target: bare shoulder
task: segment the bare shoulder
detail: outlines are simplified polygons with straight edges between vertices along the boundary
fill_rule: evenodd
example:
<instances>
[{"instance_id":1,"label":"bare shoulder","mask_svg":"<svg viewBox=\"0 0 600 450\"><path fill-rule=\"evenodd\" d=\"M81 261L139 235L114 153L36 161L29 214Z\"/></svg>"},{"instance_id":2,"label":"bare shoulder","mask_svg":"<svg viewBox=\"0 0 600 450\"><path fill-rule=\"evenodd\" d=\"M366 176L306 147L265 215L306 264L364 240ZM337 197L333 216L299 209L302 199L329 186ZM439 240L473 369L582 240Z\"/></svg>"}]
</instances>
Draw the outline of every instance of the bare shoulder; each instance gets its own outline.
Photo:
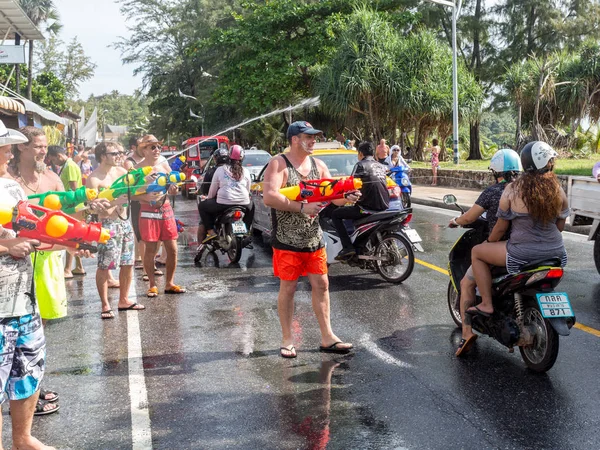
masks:
<instances>
[{"instance_id":1,"label":"bare shoulder","mask_svg":"<svg viewBox=\"0 0 600 450\"><path fill-rule=\"evenodd\" d=\"M266 170L265 171L265 175L270 174L282 172L287 166L284 159L281 155L277 155L272 158L269 162Z\"/></svg>"},{"instance_id":2,"label":"bare shoulder","mask_svg":"<svg viewBox=\"0 0 600 450\"><path fill-rule=\"evenodd\" d=\"M318 169L319 173L322 178L330 176L329 175L329 170L326 164L322 160L317 158L313 158Z\"/></svg>"}]
</instances>

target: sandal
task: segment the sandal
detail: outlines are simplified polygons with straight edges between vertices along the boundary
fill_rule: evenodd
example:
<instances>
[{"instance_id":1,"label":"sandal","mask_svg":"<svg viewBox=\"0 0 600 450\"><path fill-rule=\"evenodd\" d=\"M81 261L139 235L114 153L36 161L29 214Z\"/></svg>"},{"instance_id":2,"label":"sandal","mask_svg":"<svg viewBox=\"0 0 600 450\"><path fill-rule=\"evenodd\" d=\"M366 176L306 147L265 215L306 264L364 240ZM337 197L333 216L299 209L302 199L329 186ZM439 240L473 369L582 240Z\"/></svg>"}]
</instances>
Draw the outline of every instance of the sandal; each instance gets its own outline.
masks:
<instances>
[{"instance_id":1,"label":"sandal","mask_svg":"<svg viewBox=\"0 0 600 450\"><path fill-rule=\"evenodd\" d=\"M143 281L149 281L149 278L147 274L144 274L142 278Z\"/></svg>"},{"instance_id":2,"label":"sandal","mask_svg":"<svg viewBox=\"0 0 600 450\"><path fill-rule=\"evenodd\" d=\"M58 401L60 395L56 392L49 390L40 389L39 399L52 403ZM46 398L50 395L53 396L50 398Z\"/></svg>"},{"instance_id":3,"label":"sandal","mask_svg":"<svg viewBox=\"0 0 600 450\"><path fill-rule=\"evenodd\" d=\"M156 268L154 270L154 275L157 276L162 276L164 275L162 271Z\"/></svg>"},{"instance_id":4,"label":"sandal","mask_svg":"<svg viewBox=\"0 0 600 450\"><path fill-rule=\"evenodd\" d=\"M467 339L461 339L461 341L455 353L455 356L459 357L464 353L468 352L477 339L479 337L478 336L474 334Z\"/></svg>"},{"instance_id":5,"label":"sandal","mask_svg":"<svg viewBox=\"0 0 600 450\"><path fill-rule=\"evenodd\" d=\"M108 311L103 311L101 312L101 316L102 320L113 319L115 318L115 316L112 310L106 310Z\"/></svg>"},{"instance_id":6,"label":"sandal","mask_svg":"<svg viewBox=\"0 0 600 450\"><path fill-rule=\"evenodd\" d=\"M346 354L350 352L353 348L352 344L346 344L340 341L339 341L329 346L320 346L319 349L320 352L329 353L342 354ZM340 344L345 345L350 345L341 347L339 346Z\"/></svg>"},{"instance_id":7,"label":"sandal","mask_svg":"<svg viewBox=\"0 0 600 450\"><path fill-rule=\"evenodd\" d=\"M158 295L158 288L155 286L154 286L147 290L147 297L151 298L159 296Z\"/></svg>"},{"instance_id":8,"label":"sandal","mask_svg":"<svg viewBox=\"0 0 600 450\"><path fill-rule=\"evenodd\" d=\"M165 290L165 294L181 294L186 293L186 289L181 287L177 285L174 285Z\"/></svg>"},{"instance_id":9,"label":"sandal","mask_svg":"<svg viewBox=\"0 0 600 450\"><path fill-rule=\"evenodd\" d=\"M280 356L283 358L290 359L295 358L297 357L297 353L296 351L295 346L292 345L288 347L280 347Z\"/></svg>"},{"instance_id":10,"label":"sandal","mask_svg":"<svg viewBox=\"0 0 600 450\"><path fill-rule=\"evenodd\" d=\"M143 262L140 260L136 260L134 264L134 270L140 270L144 268L143 266Z\"/></svg>"},{"instance_id":11,"label":"sandal","mask_svg":"<svg viewBox=\"0 0 600 450\"><path fill-rule=\"evenodd\" d=\"M38 399L34 413L34 416L38 416L51 414L56 412L59 410L60 406L56 403L52 403L44 400ZM49 405L53 406L51 408L47 408L48 404Z\"/></svg>"},{"instance_id":12,"label":"sandal","mask_svg":"<svg viewBox=\"0 0 600 450\"><path fill-rule=\"evenodd\" d=\"M133 303L127 307L118 307L118 311L124 311L133 310L137 311L146 309L145 306L137 303Z\"/></svg>"}]
</instances>

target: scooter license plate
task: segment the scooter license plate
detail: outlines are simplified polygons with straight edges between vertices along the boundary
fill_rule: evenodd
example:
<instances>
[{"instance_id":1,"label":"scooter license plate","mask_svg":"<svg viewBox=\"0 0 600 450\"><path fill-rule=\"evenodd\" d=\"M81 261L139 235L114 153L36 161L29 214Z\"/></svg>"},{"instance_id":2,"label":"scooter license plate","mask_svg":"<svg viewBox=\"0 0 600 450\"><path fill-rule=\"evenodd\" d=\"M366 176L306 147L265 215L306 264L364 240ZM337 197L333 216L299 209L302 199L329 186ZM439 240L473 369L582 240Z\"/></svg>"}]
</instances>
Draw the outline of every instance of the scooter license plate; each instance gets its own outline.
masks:
<instances>
[{"instance_id":1,"label":"scooter license plate","mask_svg":"<svg viewBox=\"0 0 600 450\"><path fill-rule=\"evenodd\" d=\"M246 234L247 232L246 224L241 221L237 221L239 222L234 222L232 225L233 233L237 235L238 234Z\"/></svg>"},{"instance_id":2,"label":"scooter license plate","mask_svg":"<svg viewBox=\"0 0 600 450\"><path fill-rule=\"evenodd\" d=\"M558 318L573 317L574 315L567 293L562 293L553 292L549 293L540 293L536 294L537 299L543 318Z\"/></svg>"},{"instance_id":3,"label":"scooter license plate","mask_svg":"<svg viewBox=\"0 0 600 450\"><path fill-rule=\"evenodd\" d=\"M407 228L404 231L409 240L414 244L415 243L422 242L422 240L420 236L416 230Z\"/></svg>"}]
</instances>

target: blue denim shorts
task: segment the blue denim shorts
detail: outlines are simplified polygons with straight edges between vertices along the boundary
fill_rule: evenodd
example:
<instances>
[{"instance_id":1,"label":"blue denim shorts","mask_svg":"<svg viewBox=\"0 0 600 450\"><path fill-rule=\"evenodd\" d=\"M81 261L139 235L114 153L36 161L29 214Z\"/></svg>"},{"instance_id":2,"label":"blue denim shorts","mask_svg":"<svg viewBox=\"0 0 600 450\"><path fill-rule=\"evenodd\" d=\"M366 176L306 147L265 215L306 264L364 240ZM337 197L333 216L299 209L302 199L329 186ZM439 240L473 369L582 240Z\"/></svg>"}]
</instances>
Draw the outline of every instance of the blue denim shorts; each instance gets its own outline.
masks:
<instances>
[{"instance_id":1,"label":"blue denim shorts","mask_svg":"<svg viewBox=\"0 0 600 450\"><path fill-rule=\"evenodd\" d=\"M4 402L6 394L10 400L22 400L30 397L38 390L44 374L46 353L45 337L40 316L37 314L18 317L0 319L0 380L2 391L0 399L0 405Z\"/></svg>"}]
</instances>

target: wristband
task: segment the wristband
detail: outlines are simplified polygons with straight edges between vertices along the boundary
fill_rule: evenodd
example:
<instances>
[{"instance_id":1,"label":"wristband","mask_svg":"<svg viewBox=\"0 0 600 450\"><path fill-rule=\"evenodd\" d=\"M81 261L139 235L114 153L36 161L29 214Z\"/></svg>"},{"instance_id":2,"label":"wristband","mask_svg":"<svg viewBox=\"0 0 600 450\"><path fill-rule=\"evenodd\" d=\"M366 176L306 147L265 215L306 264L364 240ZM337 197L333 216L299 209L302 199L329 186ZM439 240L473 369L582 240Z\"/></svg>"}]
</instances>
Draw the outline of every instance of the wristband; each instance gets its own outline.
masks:
<instances>
[{"instance_id":1,"label":"wristband","mask_svg":"<svg viewBox=\"0 0 600 450\"><path fill-rule=\"evenodd\" d=\"M452 224L456 226L460 226L460 224L458 224L456 220L458 218L452 218L451 221Z\"/></svg>"},{"instance_id":2,"label":"wristband","mask_svg":"<svg viewBox=\"0 0 600 450\"><path fill-rule=\"evenodd\" d=\"M303 211L304 202L303 204L301 201L300 206L300 213L304 212Z\"/></svg>"}]
</instances>

